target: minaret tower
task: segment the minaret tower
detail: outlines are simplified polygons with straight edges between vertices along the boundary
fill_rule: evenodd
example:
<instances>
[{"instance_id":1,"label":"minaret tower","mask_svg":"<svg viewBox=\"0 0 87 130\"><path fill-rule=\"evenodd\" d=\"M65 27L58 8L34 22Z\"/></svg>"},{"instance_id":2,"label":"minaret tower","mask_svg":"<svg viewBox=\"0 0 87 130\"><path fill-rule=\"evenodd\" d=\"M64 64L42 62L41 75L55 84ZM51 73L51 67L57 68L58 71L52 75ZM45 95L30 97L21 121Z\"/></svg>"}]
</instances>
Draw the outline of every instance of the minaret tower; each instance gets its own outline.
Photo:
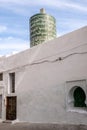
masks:
<instances>
[{"instance_id":1,"label":"minaret tower","mask_svg":"<svg viewBox=\"0 0 87 130\"><path fill-rule=\"evenodd\" d=\"M40 9L40 13L36 14L31 17L30 18L30 47L34 46L38 44L40 44L44 42L48 41L56 37L56 21L54 17L48 14L46 14L45 9L41 8L43 9Z\"/></svg>"}]
</instances>

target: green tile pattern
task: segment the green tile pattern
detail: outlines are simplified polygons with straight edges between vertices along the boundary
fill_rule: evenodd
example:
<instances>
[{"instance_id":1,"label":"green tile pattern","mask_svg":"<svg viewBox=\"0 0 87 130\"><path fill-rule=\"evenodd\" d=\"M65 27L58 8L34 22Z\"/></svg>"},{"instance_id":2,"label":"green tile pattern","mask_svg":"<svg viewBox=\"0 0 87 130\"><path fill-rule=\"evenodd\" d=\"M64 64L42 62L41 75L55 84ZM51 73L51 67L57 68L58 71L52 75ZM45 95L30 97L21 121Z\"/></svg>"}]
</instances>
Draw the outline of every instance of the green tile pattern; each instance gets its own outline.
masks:
<instances>
[{"instance_id":1,"label":"green tile pattern","mask_svg":"<svg viewBox=\"0 0 87 130\"><path fill-rule=\"evenodd\" d=\"M30 20L30 45L31 47L36 45L47 41L52 39L56 37L56 21L54 17L50 15L41 13L37 14L31 17Z\"/></svg>"}]
</instances>

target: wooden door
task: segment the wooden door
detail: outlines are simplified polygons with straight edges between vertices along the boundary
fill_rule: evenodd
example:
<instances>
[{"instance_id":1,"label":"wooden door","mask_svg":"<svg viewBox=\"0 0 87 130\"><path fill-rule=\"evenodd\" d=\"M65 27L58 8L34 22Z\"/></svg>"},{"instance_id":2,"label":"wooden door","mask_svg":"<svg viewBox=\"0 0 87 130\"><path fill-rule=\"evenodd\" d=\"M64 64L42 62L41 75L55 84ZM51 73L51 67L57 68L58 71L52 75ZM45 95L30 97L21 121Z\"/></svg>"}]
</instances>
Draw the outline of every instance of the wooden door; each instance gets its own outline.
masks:
<instances>
[{"instance_id":1,"label":"wooden door","mask_svg":"<svg viewBox=\"0 0 87 130\"><path fill-rule=\"evenodd\" d=\"M2 118L2 95L0 95L0 118Z\"/></svg>"},{"instance_id":2,"label":"wooden door","mask_svg":"<svg viewBox=\"0 0 87 130\"><path fill-rule=\"evenodd\" d=\"M7 97L7 101L6 114L6 119L9 120L15 120L16 118L16 106L17 102L16 104L17 100L16 102L17 98L16 96L12 97Z\"/></svg>"}]
</instances>

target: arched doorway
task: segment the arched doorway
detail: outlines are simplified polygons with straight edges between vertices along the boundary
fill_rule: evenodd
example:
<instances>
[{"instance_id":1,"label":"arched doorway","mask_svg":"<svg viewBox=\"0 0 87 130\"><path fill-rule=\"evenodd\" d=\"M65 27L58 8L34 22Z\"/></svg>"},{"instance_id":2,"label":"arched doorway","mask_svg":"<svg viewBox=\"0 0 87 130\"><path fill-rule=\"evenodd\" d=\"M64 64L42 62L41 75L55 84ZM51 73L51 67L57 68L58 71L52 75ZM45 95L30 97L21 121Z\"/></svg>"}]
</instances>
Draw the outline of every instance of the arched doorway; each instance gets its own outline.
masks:
<instances>
[{"instance_id":1,"label":"arched doorway","mask_svg":"<svg viewBox=\"0 0 87 130\"><path fill-rule=\"evenodd\" d=\"M75 90L74 91L73 95L74 99L74 107L86 107L85 100L86 100L86 96L84 90L80 87L77 86Z\"/></svg>"}]
</instances>

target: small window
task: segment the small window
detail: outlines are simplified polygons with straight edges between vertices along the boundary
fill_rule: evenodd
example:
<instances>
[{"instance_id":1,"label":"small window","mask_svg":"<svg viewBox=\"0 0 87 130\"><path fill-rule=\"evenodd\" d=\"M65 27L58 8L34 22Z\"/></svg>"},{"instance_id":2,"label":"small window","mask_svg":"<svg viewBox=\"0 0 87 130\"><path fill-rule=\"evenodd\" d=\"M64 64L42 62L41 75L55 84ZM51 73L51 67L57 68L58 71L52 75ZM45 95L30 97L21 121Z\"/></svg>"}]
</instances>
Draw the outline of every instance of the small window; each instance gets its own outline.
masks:
<instances>
[{"instance_id":1,"label":"small window","mask_svg":"<svg viewBox=\"0 0 87 130\"><path fill-rule=\"evenodd\" d=\"M9 74L10 78L10 89L11 93L14 93L15 91L15 73L11 73Z\"/></svg>"},{"instance_id":2,"label":"small window","mask_svg":"<svg viewBox=\"0 0 87 130\"><path fill-rule=\"evenodd\" d=\"M74 107L86 107L85 100L86 100L86 96L85 93L81 87L77 87L74 91L73 95L74 99Z\"/></svg>"},{"instance_id":3,"label":"small window","mask_svg":"<svg viewBox=\"0 0 87 130\"><path fill-rule=\"evenodd\" d=\"M86 113L87 115L87 91L86 80L84 79L80 80L78 80L68 81L66 83L66 108L68 111L82 113Z\"/></svg>"},{"instance_id":4,"label":"small window","mask_svg":"<svg viewBox=\"0 0 87 130\"><path fill-rule=\"evenodd\" d=\"M0 81L4 80L3 79L3 73L0 73Z\"/></svg>"}]
</instances>

